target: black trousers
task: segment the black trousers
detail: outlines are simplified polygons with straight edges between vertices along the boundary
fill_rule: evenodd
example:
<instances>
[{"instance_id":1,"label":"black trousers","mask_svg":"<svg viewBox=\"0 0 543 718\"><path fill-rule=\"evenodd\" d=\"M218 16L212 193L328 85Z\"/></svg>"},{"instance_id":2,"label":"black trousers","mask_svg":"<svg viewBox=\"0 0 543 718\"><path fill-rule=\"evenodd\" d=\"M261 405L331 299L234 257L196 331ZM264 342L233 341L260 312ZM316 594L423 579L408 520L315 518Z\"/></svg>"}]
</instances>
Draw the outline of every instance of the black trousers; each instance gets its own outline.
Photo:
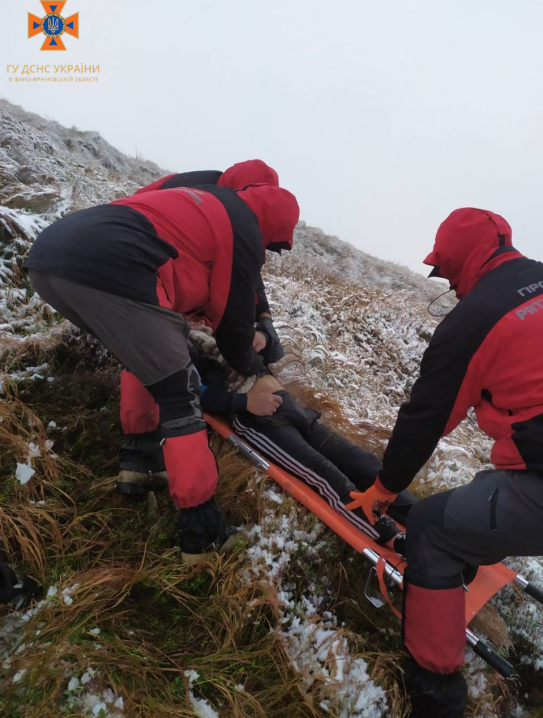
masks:
<instances>
[{"instance_id":1,"label":"black trousers","mask_svg":"<svg viewBox=\"0 0 543 718\"><path fill-rule=\"evenodd\" d=\"M380 533L367 521L361 510L349 511L344 506L351 501L350 491L364 491L372 485L381 467L381 462L378 457L347 440L322 423L318 412L303 408L287 391L279 391L284 403L272 417L258 417L246 412L235 417L233 425L238 434L265 456L312 487L339 513L373 539L377 539ZM410 509L417 501L409 492L402 492L388 512L391 517L405 524Z\"/></svg>"},{"instance_id":2,"label":"black trousers","mask_svg":"<svg viewBox=\"0 0 543 718\"><path fill-rule=\"evenodd\" d=\"M419 502L410 514L407 526L406 550L408 567L404 577L404 641L411 655L422 668L437 674L453 673L461 668L464 660L465 632L465 595L462 572L467 564L474 566L494 564L509 556L543 556L543 476L528 471L490 470L477 473L470 483L454 489L433 495Z\"/></svg>"}]
</instances>

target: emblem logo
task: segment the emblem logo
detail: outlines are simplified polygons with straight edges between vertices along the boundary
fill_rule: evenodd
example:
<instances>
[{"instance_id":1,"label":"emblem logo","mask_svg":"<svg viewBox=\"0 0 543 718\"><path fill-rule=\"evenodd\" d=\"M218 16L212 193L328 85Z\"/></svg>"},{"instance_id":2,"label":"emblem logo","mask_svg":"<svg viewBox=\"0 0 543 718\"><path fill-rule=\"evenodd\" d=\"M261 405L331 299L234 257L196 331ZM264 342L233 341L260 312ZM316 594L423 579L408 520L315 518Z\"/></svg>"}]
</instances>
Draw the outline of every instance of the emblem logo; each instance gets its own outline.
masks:
<instances>
[{"instance_id":1,"label":"emblem logo","mask_svg":"<svg viewBox=\"0 0 543 718\"><path fill-rule=\"evenodd\" d=\"M61 14L65 5L68 0L58 0L55 2L48 2L41 0L41 3L47 13L45 17L41 18L31 13L28 14L28 37L31 38L41 33L45 35L46 38L41 48L42 51L65 51L66 47L61 36L65 33L79 39L79 12L64 19Z\"/></svg>"}]
</instances>

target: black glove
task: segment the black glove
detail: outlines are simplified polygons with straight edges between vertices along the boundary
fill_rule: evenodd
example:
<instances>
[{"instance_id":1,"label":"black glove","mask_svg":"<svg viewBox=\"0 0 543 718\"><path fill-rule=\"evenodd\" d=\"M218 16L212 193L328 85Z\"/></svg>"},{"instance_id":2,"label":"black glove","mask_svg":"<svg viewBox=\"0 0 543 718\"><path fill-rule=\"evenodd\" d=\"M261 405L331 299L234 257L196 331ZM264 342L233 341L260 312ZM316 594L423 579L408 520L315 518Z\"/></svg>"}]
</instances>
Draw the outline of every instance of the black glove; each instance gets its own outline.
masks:
<instances>
[{"instance_id":1,"label":"black glove","mask_svg":"<svg viewBox=\"0 0 543 718\"><path fill-rule=\"evenodd\" d=\"M260 353L264 359L266 365L274 363L278 361L284 357L285 352L270 317L262 317L256 325L255 330L265 335L267 340L266 346Z\"/></svg>"}]
</instances>

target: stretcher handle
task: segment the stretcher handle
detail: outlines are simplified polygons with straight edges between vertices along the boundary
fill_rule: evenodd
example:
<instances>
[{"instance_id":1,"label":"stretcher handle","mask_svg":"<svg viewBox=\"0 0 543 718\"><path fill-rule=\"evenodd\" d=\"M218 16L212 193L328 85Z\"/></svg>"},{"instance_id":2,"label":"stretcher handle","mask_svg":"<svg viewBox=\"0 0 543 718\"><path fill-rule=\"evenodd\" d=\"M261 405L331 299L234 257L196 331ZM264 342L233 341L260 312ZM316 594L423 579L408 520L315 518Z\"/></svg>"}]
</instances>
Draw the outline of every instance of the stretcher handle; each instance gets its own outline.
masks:
<instances>
[{"instance_id":1,"label":"stretcher handle","mask_svg":"<svg viewBox=\"0 0 543 718\"><path fill-rule=\"evenodd\" d=\"M514 580L514 584L519 587L527 594L539 602L543 604L543 590L537 586L528 581L527 579L520 575L517 575Z\"/></svg>"},{"instance_id":2,"label":"stretcher handle","mask_svg":"<svg viewBox=\"0 0 543 718\"><path fill-rule=\"evenodd\" d=\"M270 464L247 444L234 434L228 435L228 440L234 445L243 456L265 472L270 468Z\"/></svg>"},{"instance_id":3,"label":"stretcher handle","mask_svg":"<svg viewBox=\"0 0 543 718\"><path fill-rule=\"evenodd\" d=\"M530 596L539 602L543 604L543 590L537 586L531 583L528 583L524 590Z\"/></svg>"},{"instance_id":4,"label":"stretcher handle","mask_svg":"<svg viewBox=\"0 0 543 718\"><path fill-rule=\"evenodd\" d=\"M514 667L504 658L486 644L483 640L479 638L468 629L466 632L468 641L476 654L505 678L510 677L514 670Z\"/></svg>"}]
</instances>

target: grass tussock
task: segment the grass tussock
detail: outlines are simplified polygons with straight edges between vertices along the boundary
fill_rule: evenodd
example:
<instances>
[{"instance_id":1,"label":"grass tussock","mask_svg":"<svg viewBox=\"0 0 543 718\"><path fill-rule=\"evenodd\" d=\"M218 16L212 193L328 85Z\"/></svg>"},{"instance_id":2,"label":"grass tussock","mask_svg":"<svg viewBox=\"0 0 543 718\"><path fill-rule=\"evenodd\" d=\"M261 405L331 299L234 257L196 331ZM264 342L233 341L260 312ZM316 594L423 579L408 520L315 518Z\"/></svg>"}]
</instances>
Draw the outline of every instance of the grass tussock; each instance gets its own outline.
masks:
<instances>
[{"instance_id":1,"label":"grass tussock","mask_svg":"<svg viewBox=\"0 0 543 718\"><path fill-rule=\"evenodd\" d=\"M301 377L284 382L285 388L303 405L310 408L315 408L321 413L323 421L354 443L369 451L382 455L384 443L389 439L391 432L387 428L363 420L354 425L346 415L341 403L322 390L309 385L305 378ZM287 363L292 355L287 355L286 359Z\"/></svg>"}]
</instances>

